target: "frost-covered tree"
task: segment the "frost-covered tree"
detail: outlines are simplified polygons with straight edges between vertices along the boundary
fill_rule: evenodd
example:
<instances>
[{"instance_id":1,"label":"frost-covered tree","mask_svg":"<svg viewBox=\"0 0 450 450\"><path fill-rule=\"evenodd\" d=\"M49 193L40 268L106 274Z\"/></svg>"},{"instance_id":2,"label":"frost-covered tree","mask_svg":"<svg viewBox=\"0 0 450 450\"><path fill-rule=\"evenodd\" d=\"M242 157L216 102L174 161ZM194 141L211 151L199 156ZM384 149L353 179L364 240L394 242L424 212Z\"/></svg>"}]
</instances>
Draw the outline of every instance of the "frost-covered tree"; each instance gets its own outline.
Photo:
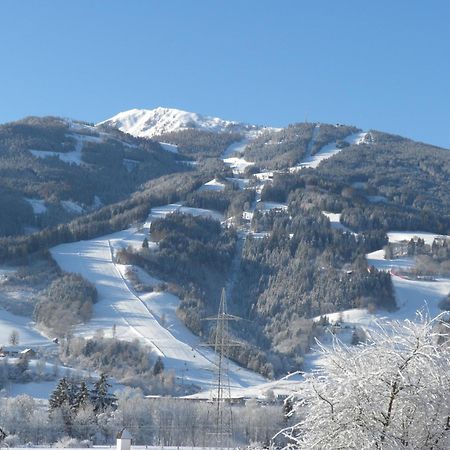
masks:
<instances>
[{"instance_id":1,"label":"frost-covered tree","mask_svg":"<svg viewBox=\"0 0 450 450\"><path fill-rule=\"evenodd\" d=\"M389 324L378 323L377 330L369 333L367 342L354 346L348 346L336 340L332 348L323 348L323 366L318 372L305 376L305 381L294 397L294 415L299 423L279 433L289 439L287 448L304 449L422 449L437 450L450 448L450 354L448 338L448 325L439 316L433 320L422 320L417 323L408 321Z\"/></svg>"},{"instance_id":2,"label":"frost-covered tree","mask_svg":"<svg viewBox=\"0 0 450 450\"><path fill-rule=\"evenodd\" d=\"M111 407L114 408L116 403L116 397L108 391L111 386L108 381L108 377L105 373L101 373L99 378L94 384L94 388L91 394L95 412L98 413L104 412L106 409Z\"/></svg>"},{"instance_id":3,"label":"frost-covered tree","mask_svg":"<svg viewBox=\"0 0 450 450\"><path fill-rule=\"evenodd\" d=\"M13 346L17 346L19 343L19 334L17 330L13 330L10 335L9 338L9 343Z\"/></svg>"}]
</instances>

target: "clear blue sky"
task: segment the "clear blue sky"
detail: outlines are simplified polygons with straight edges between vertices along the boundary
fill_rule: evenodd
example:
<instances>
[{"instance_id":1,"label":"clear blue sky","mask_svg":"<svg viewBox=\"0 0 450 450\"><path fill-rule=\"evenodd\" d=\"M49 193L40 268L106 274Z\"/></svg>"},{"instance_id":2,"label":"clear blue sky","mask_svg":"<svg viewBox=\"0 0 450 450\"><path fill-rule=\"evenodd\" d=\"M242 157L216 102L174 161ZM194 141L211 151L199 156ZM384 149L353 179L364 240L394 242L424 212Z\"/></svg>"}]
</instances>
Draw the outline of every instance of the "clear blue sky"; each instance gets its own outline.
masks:
<instances>
[{"instance_id":1,"label":"clear blue sky","mask_svg":"<svg viewBox=\"0 0 450 450\"><path fill-rule=\"evenodd\" d=\"M57 115L97 122L129 108L174 107L230 119L277 126L303 120L354 124L364 129L374 128L404 135L450 148L450 1L446 0L271 0L121 0L21 0L1 0L0 8L0 122L11 121L27 115Z\"/></svg>"}]
</instances>

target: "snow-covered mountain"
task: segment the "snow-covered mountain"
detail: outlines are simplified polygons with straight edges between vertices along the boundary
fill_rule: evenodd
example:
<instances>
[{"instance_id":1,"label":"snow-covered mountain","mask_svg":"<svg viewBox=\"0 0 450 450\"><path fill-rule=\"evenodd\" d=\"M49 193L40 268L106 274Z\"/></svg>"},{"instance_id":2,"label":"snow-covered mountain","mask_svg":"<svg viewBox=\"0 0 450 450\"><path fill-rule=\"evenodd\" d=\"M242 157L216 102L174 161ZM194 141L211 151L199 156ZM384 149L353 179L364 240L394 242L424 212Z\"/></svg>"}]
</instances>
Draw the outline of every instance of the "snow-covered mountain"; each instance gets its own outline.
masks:
<instances>
[{"instance_id":1,"label":"snow-covered mountain","mask_svg":"<svg viewBox=\"0 0 450 450\"><path fill-rule=\"evenodd\" d=\"M191 112L170 108L159 107L151 110L143 109L133 109L126 111L120 113L111 118L99 123L98 125L108 125L135 136L149 138L171 132L187 129L196 129L204 131L217 132L234 132L246 134L246 133L259 130L261 127L253 125L206 116Z\"/></svg>"}]
</instances>

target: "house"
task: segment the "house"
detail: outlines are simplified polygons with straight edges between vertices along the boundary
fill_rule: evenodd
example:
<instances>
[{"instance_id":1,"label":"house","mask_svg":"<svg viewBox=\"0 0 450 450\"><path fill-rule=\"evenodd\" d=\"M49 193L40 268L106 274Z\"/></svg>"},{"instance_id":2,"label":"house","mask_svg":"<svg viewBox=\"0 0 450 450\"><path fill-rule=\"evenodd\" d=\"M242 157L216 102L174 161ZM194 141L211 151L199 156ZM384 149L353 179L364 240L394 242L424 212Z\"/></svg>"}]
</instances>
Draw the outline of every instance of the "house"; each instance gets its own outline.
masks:
<instances>
[{"instance_id":1,"label":"house","mask_svg":"<svg viewBox=\"0 0 450 450\"><path fill-rule=\"evenodd\" d=\"M29 348L23 349L25 350L20 351L19 356L25 357L28 359L32 359L36 358L36 353L33 349Z\"/></svg>"},{"instance_id":2,"label":"house","mask_svg":"<svg viewBox=\"0 0 450 450\"><path fill-rule=\"evenodd\" d=\"M15 346L4 346L0 347L0 357L25 357L29 359L32 359L36 357L36 351L30 348Z\"/></svg>"}]
</instances>

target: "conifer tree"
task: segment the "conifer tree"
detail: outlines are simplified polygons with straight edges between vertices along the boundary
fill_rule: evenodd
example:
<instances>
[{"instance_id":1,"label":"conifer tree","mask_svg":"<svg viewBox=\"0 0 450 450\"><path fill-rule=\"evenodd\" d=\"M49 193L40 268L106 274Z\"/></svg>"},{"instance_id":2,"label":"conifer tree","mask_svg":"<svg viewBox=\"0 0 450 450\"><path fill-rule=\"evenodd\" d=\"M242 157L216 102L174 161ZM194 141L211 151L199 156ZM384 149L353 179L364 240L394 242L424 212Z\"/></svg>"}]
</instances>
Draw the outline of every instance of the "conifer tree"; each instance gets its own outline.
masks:
<instances>
[{"instance_id":1,"label":"conifer tree","mask_svg":"<svg viewBox=\"0 0 450 450\"><path fill-rule=\"evenodd\" d=\"M84 408L91 403L91 399L90 394L85 381L82 381L74 402L74 409L77 411Z\"/></svg>"},{"instance_id":2,"label":"conifer tree","mask_svg":"<svg viewBox=\"0 0 450 450\"><path fill-rule=\"evenodd\" d=\"M52 393L49 399L49 410L51 411L62 406L66 402L68 403L69 398L68 391L68 384L67 380L63 376L59 381L55 389Z\"/></svg>"},{"instance_id":3,"label":"conifer tree","mask_svg":"<svg viewBox=\"0 0 450 450\"><path fill-rule=\"evenodd\" d=\"M99 413L104 411L110 407L115 407L116 401L115 396L108 391L111 386L108 382L108 377L105 373L101 373L99 378L97 382L95 382L93 391L92 392L92 399L94 406L95 413Z\"/></svg>"},{"instance_id":4,"label":"conifer tree","mask_svg":"<svg viewBox=\"0 0 450 450\"><path fill-rule=\"evenodd\" d=\"M153 368L153 374L156 376L164 371L164 364L160 356L158 358Z\"/></svg>"}]
</instances>

